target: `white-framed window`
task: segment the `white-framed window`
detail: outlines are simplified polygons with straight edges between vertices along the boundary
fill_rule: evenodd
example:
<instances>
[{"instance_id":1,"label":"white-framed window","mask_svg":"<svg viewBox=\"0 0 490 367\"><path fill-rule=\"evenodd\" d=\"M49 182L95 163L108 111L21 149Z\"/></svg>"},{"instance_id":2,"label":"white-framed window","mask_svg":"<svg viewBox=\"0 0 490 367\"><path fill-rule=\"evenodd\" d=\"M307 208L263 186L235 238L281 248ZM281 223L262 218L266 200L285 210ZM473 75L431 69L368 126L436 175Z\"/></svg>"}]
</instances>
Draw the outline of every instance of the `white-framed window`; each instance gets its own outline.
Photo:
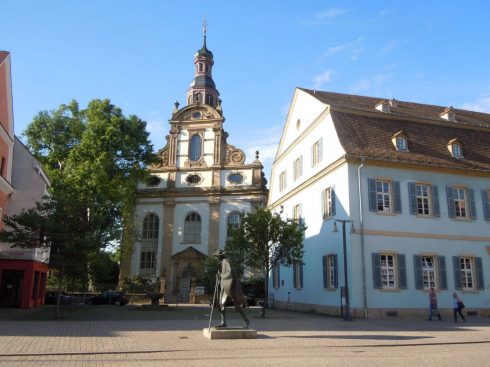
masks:
<instances>
[{"instance_id":1,"label":"white-framed window","mask_svg":"<svg viewBox=\"0 0 490 367\"><path fill-rule=\"evenodd\" d=\"M327 255L327 288L336 288L337 286L337 272L336 259L336 255Z\"/></svg>"},{"instance_id":2,"label":"white-framed window","mask_svg":"<svg viewBox=\"0 0 490 367\"><path fill-rule=\"evenodd\" d=\"M155 267L155 251L149 250L142 250L140 254L140 269L145 270L154 269Z\"/></svg>"},{"instance_id":3,"label":"white-framed window","mask_svg":"<svg viewBox=\"0 0 490 367\"><path fill-rule=\"evenodd\" d=\"M468 217L468 197L466 188L454 187L453 190L454 205L455 211L455 216L457 217L464 218Z\"/></svg>"},{"instance_id":4,"label":"white-framed window","mask_svg":"<svg viewBox=\"0 0 490 367\"><path fill-rule=\"evenodd\" d=\"M381 276L381 287L384 289L396 289L397 287L396 261L396 256L392 254L380 254Z\"/></svg>"},{"instance_id":5,"label":"white-framed window","mask_svg":"<svg viewBox=\"0 0 490 367\"><path fill-rule=\"evenodd\" d=\"M431 205L432 201L431 196L432 194L431 185L425 184L415 184L416 197L417 213L421 215L432 215L432 210Z\"/></svg>"},{"instance_id":6,"label":"white-framed window","mask_svg":"<svg viewBox=\"0 0 490 367\"><path fill-rule=\"evenodd\" d=\"M434 256L421 256L422 266L422 270L423 288L427 290L431 288L437 289L436 278L436 261Z\"/></svg>"},{"instance_id":7,"label":"white-framed window","mask_svg":"<svg viewBox=\"0 0 490 367\"><path fill-rule=\"evenodd\" d=\"M193 134L191 138L189 146L189 157L190 161L197 161L201 158L202 152L202 139L199 134Z\"/></svg>"},{"instance_id":8,"label":"white-framed window","mask_svg":"<svg viewBox=\"0 0 490 367\"><path fill-rule=\"evenodd\" d=\"M287 183L286 180L286 171L284 171L279 174L279 191L281 192L285 190L286 188Z\"/></svg>"},{"instance_id":9,"label":"white-framed window","mask_svg":"<svg viewBox=\"0 0 490 367\"><path fill-rule=\"evenodd\" d=\"M453 143L451 146L451 151L454 158L463 158L463 154L462 150L461 145L457 144L458 143Z\"/></svg>"},{"instance_id":10,"label":"white-framed window","mask_svg":"<svg viewBox=\"0 0 490 367\"><path fill-rule=\"evenodd\" d=\"M312 167L316 166L317 164L321 162L323 158L322 145L322 138L321 138L313 144L311 150L311 159Z\"/></svg>"},{"instance_id":11,"label":"white-framed window","mask_svg":"<svg viewBox=\"0 0 490 367\"><path fill-rule=\"evenodd\" d=\"M280 267L279 265L275 265L272 269L272 272L273 288L277 289L280 288Z\"/></svg>"},{"instance_id":12,"label":"white-framed window","mask_svg":"<svg viewBox=\"0 0 490 367\"><path fill-rule=\"evenodd\" d=\"M303 288L303 265L302 261L295 261L293 264L293 278L294 288L299 289Z\"/></svg>"},{"instance_id":13,"label":"white-framed window","mask_svg":"<svg viewBox=\"0 0 490 367\"><path fill-rule=\"evenodd\" d=\"M183 241L186 243L200 243L201 239L201 218L199 214L195 212L191 212L186 216L184 224L184 232Z\"/></svg>"},{"instance_id":14,"label":"white-framed window","mask_svg":"<svg viewBox=\"0 0 490 367\"><path fill-rule=\"evenodd\" d=\"M152 213L146 215L143 221L142 235L142 239L145 240L156 240L158 239L159 229L159 219L157 215Z\"/></svg>"},{"instance_id":15,"label":"white-framed window","mask_svg":"<svg viewBox=\"0 0 490 367\"><path fill-rule=\"evenodd\" d=\"M401 136L398 136L396 139L396 149L399 151L407 151L408 149L407 141L405 137Z\"/></svg>"},{"instance_id":16,"label":"white-framed window","mask_svg":"<svg viewBox=\"0 0 490 367\"><path fill-rule=\"evenodd\" d=\"M238 229L240 227L241 219L241 214L238 212L233 212L231 213L230 213L227 219L227 237L231 237L234 231Z\"/></svg>"},{"instance_id":17,"label":"white-framed window","mask_svg":"<svg viewBox=\"0 0 490 367\"><path fill-rule=\"evenodd\" d=\"M293 219L298 220L301 218L301 205L299 204L297 204L293 206Z\"/></svg>"},{"instance_id":18,"label":"white-framed window","mask_svg":"<svg viewBox=\"0 0 490 367\"><path fill-rule=\"evenodd\" d=\"M299 156L293 163L293 179L296 180L300 177L302 176L302 156Z\"/></svg>"},{"instance_id":19,"label":"white-framed window","mask_svg":"<svg viewBox=\"0 0 490 367\"><path fill-rule=\"evenodd\" d=\"M331 187L324 189L322 192L322 211L323 219L328 219L333 217L335 213L334 212L334 192L332 187Z\"/></svg>"},{"instance_id":20,"label":"white-framed window","mask_svg":"<svg viewBox=\"0 0 490 367\"><path fill-rule=\"evenodd\" d=\"M376 180L376 196L377 212L392 212L391 203L391 181L383 180Z\"/></svg>"},{"instance_id":21,"label":"white-framed window","mask_svg":"<svg viewBox=\"0 0 490 367\"><path fill-rule=\"evenodd\" d=\"M474 259L471 257L460 257L460 270L461 286L463 290L471 290L475 289L474 265L473 263Z\"/></svg>"}]
</instances>

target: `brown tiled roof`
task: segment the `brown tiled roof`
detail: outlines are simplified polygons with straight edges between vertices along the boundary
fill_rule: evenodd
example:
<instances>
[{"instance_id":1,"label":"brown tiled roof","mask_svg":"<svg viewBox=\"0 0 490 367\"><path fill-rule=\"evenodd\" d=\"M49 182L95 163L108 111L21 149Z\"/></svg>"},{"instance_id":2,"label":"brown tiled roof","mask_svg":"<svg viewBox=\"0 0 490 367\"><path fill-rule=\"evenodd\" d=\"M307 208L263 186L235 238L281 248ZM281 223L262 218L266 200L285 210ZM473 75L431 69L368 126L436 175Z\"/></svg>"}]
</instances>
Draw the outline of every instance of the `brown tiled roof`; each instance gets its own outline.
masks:
<instances>
[{"instance_id":1,"label":"brown tiled roof","mask_svg":"<svg viewBox=\"0 0 490 367\"><path fill-rule=\"evenodd\" d=\"M445 125L441 126L397 119L388 119L380 117L356 114L332 110L331 115L341 143L347 154L351 155L377 159L455 168L490 171L490 131L480 131L472 129L465 129ZM401 129L408 138L408 152L397 151L391 139ZM447 147L448 142L454 138L458 139L462 146L464 159L453 158Z\"/></svg>"},{"instance_id":2,"label":"brown tiled roof","mask_svg":"<svg viewBox=\"0 0 490 367\"><path fill-rule=\"evenodd\" d=\"M385 113L375 109L375 106L384 100L389 101L387 98L362 96L312 90L300 88L299 89L309 94L324 103L338 107L383 114ZM448 108L448 106L439 106L396 100L396 106L390 106L390 114L394 116L427 119L444 122L447 121L440 117L440 114ZM451 123L458 125L468 125L484 127L490 127L490 114L453 108L456 115L456 122Z\"/></svg>"}]
</instances>

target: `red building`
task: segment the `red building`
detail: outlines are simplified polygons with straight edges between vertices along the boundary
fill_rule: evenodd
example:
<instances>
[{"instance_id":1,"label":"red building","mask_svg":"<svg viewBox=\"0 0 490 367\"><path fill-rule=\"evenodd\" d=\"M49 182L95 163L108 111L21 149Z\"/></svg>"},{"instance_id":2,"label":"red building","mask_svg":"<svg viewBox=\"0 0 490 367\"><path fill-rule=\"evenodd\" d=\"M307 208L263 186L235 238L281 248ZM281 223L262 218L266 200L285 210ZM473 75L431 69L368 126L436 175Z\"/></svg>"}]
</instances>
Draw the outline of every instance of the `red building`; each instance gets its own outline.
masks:
<instances>
[{"instance_id":1,"label":"red building","mask_svg":"<svg viewBox=\"0 0 490 367\"><path fill-rule=\"evenodd\" d=\"M0 193L0 213L10 215L17 214L26 208L34 207L36 201L40 201L46 193L50 183L39 164L24 145L14 136L10 60L10 53L0 50ZM31 249L13 248L8 244L0 244L0 307L9 307L32 308L43 304L49 260L49 251L42 249ZM3 229L3 220L0 219L0 229Z\"/></svg>"}]
</instances>

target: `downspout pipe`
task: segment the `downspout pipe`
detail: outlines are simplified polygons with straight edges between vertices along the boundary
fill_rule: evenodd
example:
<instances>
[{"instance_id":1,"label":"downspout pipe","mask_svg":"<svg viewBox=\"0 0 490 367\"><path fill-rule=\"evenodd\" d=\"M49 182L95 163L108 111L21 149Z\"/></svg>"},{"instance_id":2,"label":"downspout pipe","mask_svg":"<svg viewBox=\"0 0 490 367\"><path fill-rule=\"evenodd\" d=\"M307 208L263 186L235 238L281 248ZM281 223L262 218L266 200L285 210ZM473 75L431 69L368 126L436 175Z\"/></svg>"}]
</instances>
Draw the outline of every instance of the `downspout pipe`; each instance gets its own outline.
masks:
<instances>
[{"instance_id":1,"label":"downspout pipe","mask_svg":"<svg viewBox=\"0 0 490 367\"><path fill-rule=\"evenodd\" d=\"M366 263L364 233L363 207L362 202L362 195L361 174L361 170L364 166L365 158L364 156L360 156L360 164L357 171L358 183L359 212L359 216L360 226L359 224L360 232L361 249L362 263L362 273L363 295L363 300L364 318L366 319L368 318L367 299L366 271Z\"/></svg>"}]
</instances>

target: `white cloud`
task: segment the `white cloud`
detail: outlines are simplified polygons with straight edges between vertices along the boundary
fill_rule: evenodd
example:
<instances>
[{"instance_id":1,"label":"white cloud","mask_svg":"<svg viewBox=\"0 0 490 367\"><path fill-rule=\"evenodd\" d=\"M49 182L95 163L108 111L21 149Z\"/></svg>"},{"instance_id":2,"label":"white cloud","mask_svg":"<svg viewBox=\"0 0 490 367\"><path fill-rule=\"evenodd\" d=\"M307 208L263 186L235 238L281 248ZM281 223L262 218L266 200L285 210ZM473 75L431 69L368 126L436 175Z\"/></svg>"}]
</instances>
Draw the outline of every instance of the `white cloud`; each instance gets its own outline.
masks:
<instances>
[{"instance_id":1,"label":"white cloud","mask_svg":"<svg viewBox=\"0 0 490 367\"><path fill-rule=\"evenodd\" d=\"M357 81L351 89L353 93L369 93L373 94L379 93L381 88L385 81L389 80L392 76L391 74L387 73L378 73L369 78L364 78Z\"/></svg>"},{"instance_id":2,"label":"white cloud","mask_svg":"<svg viewBox=\"0 0 490 367\"><path fill-rule=\"evenodd\" d=\"M474 102L468 103L464 103L461 108L463 109L481 112L490 113L490 97L483 97L485 98L480 98L478 99Z\"/></svg>"},{"instance_id":3,"label":"white cloud","mask_svg":"<svg viewBox=\"0 0 490 367\"><path fill-rule=\"evenodd\" d=\"M351 60L357 60L364 50L364 48L361 44L364 38L363 37L359 37L353 41L346 43L330 47L321 54L315 61L316 64L323 62L325 58L329 56L334 54L343 53L347 55Z\"/></svg>"},{"instance_id":4,"label":"white cloud","mask_svg":"<svg viewBox=\"0 0 490 367\"><path fill-rule=\"evenodd\" d=\"M313 77L313 81L314 85L313 84L314 89L318 89L323 85L326 83L328 83L331 79L333 72L332 70L326 70L321 74L317 75Z\"/></svg>"},{"instance_id":5,"label":"white cloud","mask_svg":"<svg viewBox=\"0 0 490 367\"><path fill-rule=\"evenodd\" d=\"M155 151L162 149L165 142L165 136L167 135L167 131L164 129L165 121L161 120L151 120L147 122L146 129L150 135L150 139L153 145Z\"/></svg>"},{"instance_id":6,"label":"white cloud","mask_svg":"<svg viewBox=\"0 0 490 367\"><path fill-rule=\"evenodd\" d=\"M394 40L392 40L382 47L380 51L380 54L387 54L391 52L398 46L399 42Z\"/></svg>"},{"instance_id":7,"label":"white cloud","mask_svg":"<svg viewBox=\"0 0 490 367\"><path fill-rule=\"evenodd\" d=\"M348 9L330 8L330 9L320 12L315 13L315 18L320 20L337 17L337 16L342 15L348 12Z\"/></svg>"}]
</instances>

